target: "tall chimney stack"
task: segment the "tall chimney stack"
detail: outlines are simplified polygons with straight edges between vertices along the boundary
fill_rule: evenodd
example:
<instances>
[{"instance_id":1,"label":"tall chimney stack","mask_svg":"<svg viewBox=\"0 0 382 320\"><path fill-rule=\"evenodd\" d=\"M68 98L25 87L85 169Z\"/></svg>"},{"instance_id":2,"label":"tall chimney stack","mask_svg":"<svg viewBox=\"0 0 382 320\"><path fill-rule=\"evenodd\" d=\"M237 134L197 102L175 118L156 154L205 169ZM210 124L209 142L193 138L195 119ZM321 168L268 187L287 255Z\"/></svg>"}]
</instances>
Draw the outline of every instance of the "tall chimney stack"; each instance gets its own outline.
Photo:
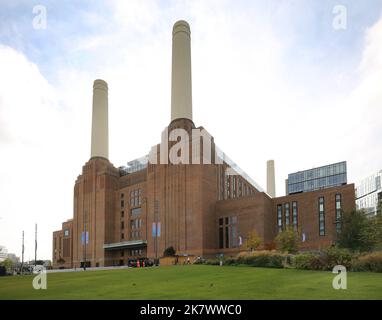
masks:
<instances>
[{"instance_id":1,"label":"tall chimney stack","mask_svg":"<svg viewBox=\"0 0 382 320\"><path fill-rule=\"evenodd\" d=\"M275 180L275 171L274 160L268 160L267 163L267 192L273 199L276 195Z\"/></svg>"},{"instance_id":2,"label":"tall chimney stack","mask_svg":"<svg viewBox=\"0 0 382 320\"><path fill-rule=\"evenodd\" d=\"M173 27L172 50L172 71L171 104L171 121L180 118L186 118L192 120L192 91L191 68L191 57L190 34L190 29L189 25L186 21L180 20L175 23Z\"/></svg>"},{"instance_id":3,"label":"tall chimney stack","mask_svg":"<svg viewBox=\"0 0 382 320\"><path fill-rule=\"evenodd\" d=\"M107 83L103 80L98 79L94 81L93 88L93 98L92 121L91 151L91 158L96 157L102 157L108 159L108 87Z\"/></svg>"}]
</instances>

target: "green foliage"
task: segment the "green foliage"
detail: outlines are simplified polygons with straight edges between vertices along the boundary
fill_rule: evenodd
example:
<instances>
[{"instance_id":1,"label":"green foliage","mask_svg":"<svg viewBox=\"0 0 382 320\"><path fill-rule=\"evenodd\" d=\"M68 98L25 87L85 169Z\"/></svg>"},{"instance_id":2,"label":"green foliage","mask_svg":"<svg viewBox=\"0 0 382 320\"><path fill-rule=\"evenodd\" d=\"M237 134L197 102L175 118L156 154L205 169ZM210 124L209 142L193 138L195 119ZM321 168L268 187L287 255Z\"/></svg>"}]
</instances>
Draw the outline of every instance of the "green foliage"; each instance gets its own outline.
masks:
<instances>
[{"instance_id":1,"label":"green foliage","mask_svg":"<svg viewBox=\"0 0 382 320\"><path fill-rule=\"evenodd\" d=\"M344 212L341 219L341 231L338 236L337 241L338 245L343 248L347 248L353 251L359 251L361 252L370 251L376 247L381 242L382 228L382 220L379 215L375 218L368 218L363 210L354 210L348 213Z\"/></svg>"},{"instance_id":2,"label":"green foliage","mask_svg":"<svg viewBox=\"0 0 382 320\"><path fill-rule=\"evenodd\" d=\"M313 253L304 253L298 254L294 257L293 262L293 266L298 269L315 270L331 270L337 265L342 265L349 269L350 269L354 260L356 256L346 249L335 247L331 247L321 251Z\"/></svg>"},{"instance_id":3,"label":"green foliage","mask_svg":"<svg viewBox=\"0 0 382 320\"><path fill-rule=\"evenodd\" d=\"M209 265L220 265L220 259L214 258L216 259L207 259L204 264Z\"/></svg>"},{"instance_id":4,"label":"green foliage","mask_svg":"<svg viewBox=\"0 0 382 320\"><path fill-rule=\"evenodd\" d=\"M334 266L338 265L342 265L349 269L351 267L353 259L356 258L356 255L351 253L348 249L340 248L334 246L324 250L323 253L324 261L323 259L324 265L324 270L332 270Z\"/></svg>"},{"instance_id":5,"label":"green foliage","mask_svg":"<svg viewBox=\"0 0 382 320\"><path fill-rule=\"evenodd\" d=\"M382 214L381 209L379 209L377 214L375 217L371 218L372 230L372 237L374 244L374 248L378 250L382 250ZM379 206L381 206L382 203L381 202Z\"/></svg>"},{"instance_id":6,"label":"green foliage","mask_svg":"<svg viewBox=\"0 0 382 320\"><path fill-rule=\"evenodd\" d=\"M6 259L0 263L1 266L4 266L7 271L8 271L12 268L13 264L13 261L9 259Z\"/></svg>"},{"instance_id":7,"label":"green foliage","mask_svg":"<svg viewBox=\"0 0 382 320\"><path fill-rule=\"evenodd\" d=\"M247 249L252 251L257 249L260 245L261 243L261 239L258 235L256 231L257 230L252 230L248 235L247 239L245 241L245 246Z\"/></svg>"},{"instance_id":8,"label":"green foliage","mask_svg":"<svg viewBox=\"0 0 382 320\"><path fill-rule=\"evenodd\" d=\"M281 251L282 252L292 253L296 253L298 251L299 241L298 233L291 228L289 227L284 230L277 235L276 239L277 249Z\"/></svg>"},{"instance_id":9,"label":"green foliage","mask_svg":"<svg viewBox=\"0 0 382 320\"><path fill-rule=\"evenodd\" d=\"M226 258L223 263L225 264L223 265L237 265L238 263L236 258L229 257L231 258Z\"/></svg>"},{"instance_id":10,"label":"green foliage","mask_svg":"<svg viewBox=\"0 0 382 320\"><path fill-rule=\"evenodd\" d=\"M166 257L170 257L175 256L176 252L176 250L171 246L167 248L164 251L163 256Z\"/></svg>"},{"instance_id":11,"label":"green foliage","mask_svg":"<svg viewBox=\"0 0 382 320\"><path fill-rule=\"evenodd\" d=\"M312 253L302 253L294 256L292 265L297 269L314 270L313 262L317 259L317 255L316 255Z\"/></svg>"},{"instance_id":12,"label":"green foliage","mask_svg":"<svg viewBox=\"0 0 382 320\"><path fill-rule=\"evenodd\" d=\"M237 264L246 264L255 267L260 267L279 268L283 268L283 261L285 260L285 256L281 254L276 252L264 251L258 251L256 252L239 254L237 258Z\"/></svg>"},{"instance_id":13,"label":"green foliage","mask_svg":"<svg viewBox=\"0 0 382 320\"><path fill-rule=\"evenodd\" d=\"M382 252L374 252L372 253L366 254L359 257L355 263L354 262L353 269L355 271L365 271L378 272L382 272Z\"/></svg>"}]
</instances>

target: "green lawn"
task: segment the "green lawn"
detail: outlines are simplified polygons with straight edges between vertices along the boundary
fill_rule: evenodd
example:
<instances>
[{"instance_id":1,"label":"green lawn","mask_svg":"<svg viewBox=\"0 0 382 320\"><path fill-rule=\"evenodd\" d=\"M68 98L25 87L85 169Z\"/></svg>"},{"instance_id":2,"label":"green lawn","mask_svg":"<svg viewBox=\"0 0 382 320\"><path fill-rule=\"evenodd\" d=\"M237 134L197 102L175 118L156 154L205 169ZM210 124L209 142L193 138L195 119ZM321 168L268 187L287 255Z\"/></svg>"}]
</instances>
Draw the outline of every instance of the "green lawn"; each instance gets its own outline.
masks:
<instances>
[{"instance_id":1,"label":"green lawn","mask_svg":"<svg viewBox=\"0 0 382 320\"><path fill-rule=\"evenodd\" d=\"M332 285L333 274L329 272L307 271L288 269L270 269L249 267L192 265L194 266L165 266L154 268L128 269L48 274L47 290L33 290L32 285L33 276L0 277L0 299L382 299L382 274L374 273L348 273L347 290L333 290Z\"/></svg>"}]
</instances>

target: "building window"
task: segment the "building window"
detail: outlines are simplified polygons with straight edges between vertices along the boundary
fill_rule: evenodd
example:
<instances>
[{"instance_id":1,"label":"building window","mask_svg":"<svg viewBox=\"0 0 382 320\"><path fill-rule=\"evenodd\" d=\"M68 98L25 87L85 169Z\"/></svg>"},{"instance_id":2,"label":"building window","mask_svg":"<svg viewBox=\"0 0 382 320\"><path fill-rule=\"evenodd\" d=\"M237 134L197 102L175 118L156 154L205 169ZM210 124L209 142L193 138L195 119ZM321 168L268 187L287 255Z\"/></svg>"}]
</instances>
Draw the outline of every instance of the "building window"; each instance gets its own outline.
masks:
<instances>
[{"instance_id":1,"label":"building window","mask_svg":"<svg viewBox=\"0 0 382 320\"><path fill-rule=\"evenodd\" d=\"M121 224L121 228L123 231L124 227L124 222L122 220Z\"/></svg>"},{"instance_id":2,"label":"building window","mask_svg":"<svg viewBox=\"0 0 382 320\"><path fill-rule=\"evenodd\" d=\"M220 249L225 248L236 248L238 245L238 238L237 221L237 217L235 216L229 216L231 217L219 218L219 247Z\"/></svg>"},{"instance_id":3,"label":"building window","mask_svg":"<svg viewBox=\"0 0 382 320\"><path fill-rule=\"evenodd\" d=\"M280 204L278 205L277 206L277 214L278 228L278 232L281 232L283 228L282 209L282 205Z\"/></svg>"},{"instance_id":4,"label":"building window","mask_svg":"<svg viewBox=\"0 0 382 320\"><path fill-rule=\"evenodd\" d=\"M120 196L121 199L124 199L124 193L121 193Z\"/></svg>"},{"instance_id":5,"label":"building window","mask_svg":"<svg viewBox=\"0 0 382 320\"><path fill-rule=\"evenodd\" d=\"M321 236L325 236L325 210L324 201L324 197L320 197L319 200L319 235Z\"/></svg>"},{"instance_id":6,"label":"building window","mask_svg":"<svg viewBox=\"0 0 382 320\"><path fill-rule=\"evenodd\" d=\"M121 218L125 217L124 216L124 210L122 210L121 213Z\"/></svg>"},{"instance_id":7,"label":"building window","mask_svg":"<svg viewBox=\"0 0 382 320\"><path fill-rule=\"evenodd\" d=\"M121 208L124 208L124 200L121 200Z\"/></svg>"},{"instance_id":8,"label":"building window","mask_svg":"<svg viewBox=\"0 0 382 320\"><path fill-rule=\"evenodd\" d=\"M130 206L133 207L140 206L142 202L142 190L140 189L135 189L137 190L132 190L130 193Z\"/></svg>"},{"instance_id":9,"label":"building window","mask_svg":"<svg viewBox=\"0 0 382 320\"><path fill-rule=\"evenodd\" d=\"M227 224L226 223L225 230L225 248L229 248L229 228Z\"/></svg>"},{"instance_id":10,"label":"building window","mask_svg":"<svg viewBox=\"0 0 382 320\"><path fill-rule=\"evenodd\" d=\"M139 208L135 208L131 209L131 214L132 216L139 215L141 212L141 207L137 207Z\"/></svg>"},{"instance_id":11,"label":"building window","mask_svg":"<svg viewBox=\"0 0 382 320\"><path fill-rule=\"evenodd\" d=\"M242 184L243 184L241 179L239 179L238 184L238 197L241 197L242 195Z\"/></svg>"},{"instance_id":12,"label":"building window","mask_svg":"<svg viewBox=\"0 0 382 320\"><path fill-rule=\"evenodd\" d=\"M124 250L121 250L120 255L122 257L124 257Z\"/></svg>"},{"instance_id":13,"label":"building window","mask_svg":"<svg viewBox=\"0 0 382 320\"><path fill-rule=\"evenodd\" d=\"M219 247L220 249L224 248L224 236L223 221L224 221L223 218L220 218L219 221Z\"/></svg>"},{"instance_id":14,"label":"building window","mask_svg":"<svg viewBox=\"0 0 382 320\"><path fill-rule=\"evenodd\" d=\"M290 205L289 203L285 203L284 205L285 215L285 226L288 227L290 223Z\"/></svg>"},{"instance_id":15,"label":"building window","mask_svg":"<svg viewBox=\"0 0 382 320\"><path fill-rule=\"evenodd\" d=\"M297 203L298 202L294 201L292 203L292 221L294 230L297 230L298 222L298 214Z\"/></svg>"},{"instance_id":16,"label":"building window","mask_svg":"<svg viewBox=\"0 0 382 320\"><path fill-rule=\"evenodd\" d=\"M123 241L124 237L124 233L121 233L121 238Z\"/></svg>"},{"instance_id":17,"label":"building window","mask_svg":"<svg viewBox=\"0 0 382 320\"><path fill-rule=\"evenodd\" d=\"M140 229L141 228L143 223L142 224L142 219L135 219L130 221L130 226L131 230L138 229Z\"/></svg>"},{"instance_id":18,"label":"building window","mask_svg":"<svg viewBox=\"0 0 382 320\"><path fill-rule=\"evenodd\" d=\"M239 245L238 244L237 238L238 240L237 231L237 217L235 216L231 216L233 217L229 217L229 247L231 248L235 248Z\"/></svg>"},{"instance_id":19,"label":"building window","mask_svg":"<svg viewBox=\"0 0 382 320\"><path fill-rule=\"evenodd\" d=\"M225 193L225 188L224 190L225 182L225 171L223 167L221 167L221 179L220 177L221 181L220 180L221 187L220 185L221 189L221 193L220 195L221 199L224 199Z\"/></svg>"},{"instance_id":20,"label":"building window","mask_svg":"<svg viewBox=\"0 0 382 320\"><path fill-rule=\"evenodd\" d=\"M65 229L64 232L64 236L67 237L68 237L70 233L69 230L70 229Z\"/></svg>"},{"instance_id":21,"label":"building window","mask_svg":"<svg viewBox=\"0 0 382 320\"><path fill-rule=\"evenodd\" d=\"M226 199L229 199L231 197L230 190L230 176L228 175L226 175L226 184L225 188L226 194Z\"/></svg>"},{"instance_id":22,"label":"building window","mask_svg":"<svg viewBox=\"0 0 382 320\"><path fill-rule=\"evenodd\" d=\"M232 197L235 198L236 196L236 176L233 176L232 179L232 190L233 188L232 193Z\"/></svg>"},{"instance_id":23,"label":"building window","mask_svg":"<svg viewBox=\"0 0 382 320\"><path fill-rule=\"evenodd\" d=\"M131 249L131 256L141 256L142 254L142 250L140 249Z\"/></svg>"},{"instance_id":24,"label":"building window","mask_svg":"<svg viewBox=\"0 0 382 320\"><path fill-rule=\"evenodd\" d=\"M341 194L336 194L335 198L335 202L336 218L336 229L337 233L340 233L341 231L341 225L342 209L341 198Z\"/></svg>"}]
</instances>

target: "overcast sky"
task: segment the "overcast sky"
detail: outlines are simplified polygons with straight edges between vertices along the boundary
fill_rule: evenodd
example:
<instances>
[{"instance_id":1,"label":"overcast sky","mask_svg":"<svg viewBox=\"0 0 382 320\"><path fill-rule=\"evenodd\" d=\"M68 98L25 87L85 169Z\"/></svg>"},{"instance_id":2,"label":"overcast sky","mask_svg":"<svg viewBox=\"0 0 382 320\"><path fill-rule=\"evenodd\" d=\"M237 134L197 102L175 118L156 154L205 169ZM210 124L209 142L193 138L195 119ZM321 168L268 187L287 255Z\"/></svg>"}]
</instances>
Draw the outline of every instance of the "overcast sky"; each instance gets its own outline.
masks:
<instances>
[{"instance_id":1,"label":"overcast sky","mask_svg":"<svg viewBox=\"0 0 382 320\"><path fill-rule=\"evenodd\" d=\"M148 153L151 146L159 142L161 133L170 121L171 47L172 25L179 19L186 19L191 25L194 123L206 127L222 150L265 189L266 160L275 159L278 197L285 194L284 180L289 173L344 160L348 161L348 181L354 182L382 168L382 0L352 1L226 1L222 0L160 1L139 0L63 1L0 0L0 245L5 245L9 251L21 256L21 233L25 229L26 241L25 260L34 258L34 222L39 224L39 258L51 259L52 232L73 215L73 185L90 155L92 82L99 77L109 83L109 136L110 160L116 167ZM44 5L47 13L46 29L33 28L34 5ZM332 11L336 5L344 5L347 10L347 29L333 28L333 20L338 15Z\"/></svg>"}]
</instances>

